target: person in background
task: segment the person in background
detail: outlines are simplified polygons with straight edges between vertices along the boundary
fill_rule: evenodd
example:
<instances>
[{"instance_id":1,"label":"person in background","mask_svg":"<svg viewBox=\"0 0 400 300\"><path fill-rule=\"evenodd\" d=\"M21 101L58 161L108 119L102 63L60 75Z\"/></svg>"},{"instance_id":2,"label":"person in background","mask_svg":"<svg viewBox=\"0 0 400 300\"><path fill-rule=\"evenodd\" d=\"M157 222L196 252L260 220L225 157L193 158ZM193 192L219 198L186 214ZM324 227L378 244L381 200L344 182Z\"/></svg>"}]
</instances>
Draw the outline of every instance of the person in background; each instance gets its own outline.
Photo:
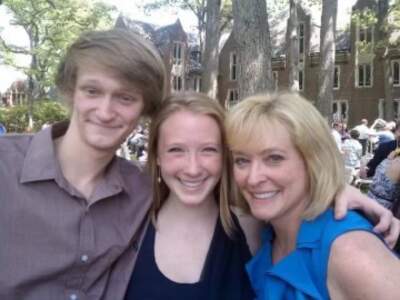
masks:
<instances>
[{"instance_id":1,"label":"person in background","mask_svg":"<svg viewBox=\"0 0 400 300\"><path fill-rule=\"evenodd\" d=\"M344 174L342 157L329 134L330 130L324 119L311 103L295 93L254 95L241 101L230 110L227 121L227 136L233 156L235 181L243 197L242 202L243 207L249 209L255 217L271 225L264 231L264 245L247 265L247 270L258 300L269 299L277 300L282 299L400 299L400 291L398 284L400 277L400 262L380 238L372 230L371 224L359 213L352 211L342 220L335 220L331 206L334 198L344 185Z\"/></svg>"},{"instance_id":2,"label":"person in background","mask_svg":"<svg viewBox=\"0 0 400 300\"><path fill-rule=\"evenodd\" d=\"M360 143L362 146L362 155L365 155L367 151L368 143L370 135L374 133L368 126L368 120L364 118L361 121L361 123L355 127L353 128L359 132L359 137L358 139Z\"/></svg>"},{"instance_id":3,"label":"person in background","mask_svg":"<svg viewBox=\"0 0 400 300\"><path fill-rule=\"evenodd\" d=\"M344 158L345 166L351 167L357 169L361 168L360 167L360 160L362 156L362 146L358 140L359 134L360 133L356 130L354 129L350 131L350 138L344 140L342 147L342 150Z\"/></svg>"},{"instance_id":4,"label":"person in background","mask_svg":"<svg viewBox=\"0 0 400 300\"><path fill-rule=\"evenodd\" d=\"M33 135L8 135L0 137L0 194L0 260L1 264L0 281L0 299L14 300L93 299L115 300L123 298L144 232L151 201L149 179L132 163L115 156L115 152L136 126L142 116L152 116L164 96L165 72L163 61L155 48L140 36L125 30L114 29L85 33L69 47L58 69L56 85L71 109L70 121L52 125Z\"/></svg>"},{"instance_id":5,"label":"person in background","mask_svg":"<svg viewBox=\"0 0 400 300\"><path fill-rule=\"evenodd\" d=\"M376 130L375 136L378 138L378 147L383 144L387 142L392 141L395 139L394 135L392 132L390 127L387 122L381 119L378 119L373 128Z\"/></svg>"},{"instance_id":6,"label":"person in background","mask_svg":"<svg viewBox=\"0 0 400 300\"><path fill-rule=\"evenodd\" d=\"M332 126L331 133L337 146L339 150L340 151L341 151L342 143L342 139L341 130L342 128L341 123L337 122L333 122Z\"/></svg>"},{"instance_id":7,"label":"person in background","mask_svg":"<svg viewBox=\"0 0 400 300\"><path fill-rule=\"evenodd\" d=\"M6 134L7 132L6 128L0 121L0 136Z\"/></svg>"},{"instance_id":8,"label":"person in background","mask_svg":"<svg viewBox=\"0 0 400 300\"><path fill-rule=\"evenodd\" d=\"M397 209L393 209L395 202L400 199L400 148L397 148L389 154L387 158L382 161L377 167L371 183L369 186L368 195L371 198L376 200L382 205L397 214Z\"/></svg>"},{"instance_id":9,"label":"person in background","mask_svg":"<svg viewBox=\"0 0 400 300\"><path fill-rule=\"evenodd\" d=\"M386 143L384 143L378 146L378 147L375 151L374 155L370 161L369 161L365 167L362 166L360 170L360 177L364 178L369 177L373 177L375 173L375 171L377 167L383 160L387 158L389 154L397 148L400 140L400 123L398 122L397 121L395 128L395 140L390 141Z\"/></svg>"},{"instance_id":10,"label":"person in background","mask_svg":"<svg viewBox=\"0 0 400 300\"><path fill-rule=\"evenodd\" d=\"M358 130L352 129L350 132L350 137L345 139L342 144L342 149L341 147L343 158L344 156L344 161L346 169L346 174L349 173L350 177L347 182L352 183L356 177L358 177L360 167L360 163L362 155L362 146L358 140L359 134Z\"/></svg>"}]
</instances>

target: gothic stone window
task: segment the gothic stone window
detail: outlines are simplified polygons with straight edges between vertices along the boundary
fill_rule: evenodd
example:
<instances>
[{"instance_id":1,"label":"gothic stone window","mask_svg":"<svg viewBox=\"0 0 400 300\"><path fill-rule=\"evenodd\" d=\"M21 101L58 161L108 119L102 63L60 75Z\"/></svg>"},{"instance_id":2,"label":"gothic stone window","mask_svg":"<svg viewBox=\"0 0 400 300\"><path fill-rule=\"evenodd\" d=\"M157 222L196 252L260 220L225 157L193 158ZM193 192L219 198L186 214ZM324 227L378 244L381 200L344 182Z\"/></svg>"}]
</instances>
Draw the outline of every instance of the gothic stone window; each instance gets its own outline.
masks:
<instances>
[{"instance_id":1,"label":"gothic stone window","mask_svg":"<svg viewBox=\"0 0 400 300\"><path fill-rule=\"evenodd\" d=\"M173 55L173 64L179 65L182 64L183 58L183 43L179 42L174 42Z\"/></svg>"},{"instance_id":2,"label":"gothic stone window","mask_svg":"<svg viewBox=\"0 0 400 300\"><path fill-rule=\"evenodd\" d=\"M237 54L235 52L231 52L233 53L230 53L230 73L229 78L231 81L235 81L237 80L238 70Z\"/></svg>"},{"instance_id":3,"label":"gothic stone window","mask_svg":"<svg viewBox=\"0 0 400 300\"><path fill-rule=\"evenodd\" d=\"M372 64L370 63L366 63L362 64L359 64L356 71L356 83L358 87L372 87L373 77L373 71Z\"/></svg>"},{"instance_id":4,"label":"gothic stone window","mask_svg":"<svg viewBox=\"0 0 400 300\"><path fill-rule=\"evenodd\" d=\"M396 60L393 60L391 66L392 64L392 68L393 84L395 86L400 86L400 59Z\"/></svg>"}]
</instances>

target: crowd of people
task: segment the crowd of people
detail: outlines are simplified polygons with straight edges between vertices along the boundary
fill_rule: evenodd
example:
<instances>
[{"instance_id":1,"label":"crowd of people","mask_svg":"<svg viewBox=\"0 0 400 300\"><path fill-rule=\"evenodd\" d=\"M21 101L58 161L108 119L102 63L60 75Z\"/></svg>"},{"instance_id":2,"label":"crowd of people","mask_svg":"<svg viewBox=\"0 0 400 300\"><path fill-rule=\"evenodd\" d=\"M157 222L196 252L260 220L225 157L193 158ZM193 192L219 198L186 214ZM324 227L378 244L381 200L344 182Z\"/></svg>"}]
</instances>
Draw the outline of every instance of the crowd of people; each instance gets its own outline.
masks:
<instances>
[{"instance_id":1,"label":"crowd of people","mask_svg":"<svg viewBox=\"0 0 400 300\"><path fill-rule=\"evenodd\" d=\"M328 299L332 298L399 299L400 262L391 249L400 234L400 223L387 209L344 183L344 164L324 119L310 103L295 93L262 94L244 99L227 114L217 101L199 93L191 92L167 95L164 63L154 45L132 32L118 29L85 33L69 47L56 75L56 86L72 111L69 122L56 123L33 135L7 135L0 137L1 164L0 257L0 299L16 300L57 299L144 299L148 300L185 299ZM115 155L117 150L137 127L143 116L150 119L146 169L142 170L133 163Z\"/></svg>"}]
</instances>

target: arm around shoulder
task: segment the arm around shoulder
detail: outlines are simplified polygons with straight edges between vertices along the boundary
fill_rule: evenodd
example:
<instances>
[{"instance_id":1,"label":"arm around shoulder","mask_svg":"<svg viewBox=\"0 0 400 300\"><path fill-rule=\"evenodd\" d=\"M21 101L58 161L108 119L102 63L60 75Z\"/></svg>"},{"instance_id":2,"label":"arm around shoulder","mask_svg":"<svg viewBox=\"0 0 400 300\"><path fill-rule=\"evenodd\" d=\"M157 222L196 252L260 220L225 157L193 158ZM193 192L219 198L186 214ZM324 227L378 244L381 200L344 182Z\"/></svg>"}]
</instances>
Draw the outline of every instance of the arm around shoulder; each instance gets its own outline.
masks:
<instances>
[{"instance_id":1,"label":"arm around shoulder","mask_svg":"<svg viewBox=\"0 0 400 300\"><path fill-rule=\"evenodd\" d=\"M400 289L398 285L400 281L400 260L374 235L366 231L352 231L337 238L332 245L329 259L328 270L328 277L327 281L329 293L332 299L361 299L365 300L374 299L400 299Z\"/></svg>"}]
</instances>

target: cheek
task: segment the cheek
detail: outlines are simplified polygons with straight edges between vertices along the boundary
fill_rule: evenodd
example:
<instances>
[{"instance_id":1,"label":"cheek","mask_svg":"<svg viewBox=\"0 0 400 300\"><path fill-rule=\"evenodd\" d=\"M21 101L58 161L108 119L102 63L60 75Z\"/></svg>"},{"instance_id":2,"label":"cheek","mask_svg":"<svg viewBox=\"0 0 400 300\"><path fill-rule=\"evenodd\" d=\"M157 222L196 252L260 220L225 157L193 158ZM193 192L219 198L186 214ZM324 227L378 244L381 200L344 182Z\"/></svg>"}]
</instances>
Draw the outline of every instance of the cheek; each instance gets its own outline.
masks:
<instances>
[{"instance_id":1,"label":"cheek","mask_svg":"<svg viewBox=\"0 0 400 300\"><path fill-rule=\"evenodd\" d=\"M222 157L215 157L215 158L208 160L205 161L205 165L206 167L212 174L220 176L222 175L223 166Z\"/></svg>"},{"instance_id":2,"label":"cheek","mask_svg":"<svg viewBox=\"0 0 400 300\"><path fill-rule=\"evenodd\" d=\"M237 185L241 190L244 185L245 181L245 177L244 172L240 170L235 167L234 166L233 171L234 179Z\"/></svg>"}]
</instances>

